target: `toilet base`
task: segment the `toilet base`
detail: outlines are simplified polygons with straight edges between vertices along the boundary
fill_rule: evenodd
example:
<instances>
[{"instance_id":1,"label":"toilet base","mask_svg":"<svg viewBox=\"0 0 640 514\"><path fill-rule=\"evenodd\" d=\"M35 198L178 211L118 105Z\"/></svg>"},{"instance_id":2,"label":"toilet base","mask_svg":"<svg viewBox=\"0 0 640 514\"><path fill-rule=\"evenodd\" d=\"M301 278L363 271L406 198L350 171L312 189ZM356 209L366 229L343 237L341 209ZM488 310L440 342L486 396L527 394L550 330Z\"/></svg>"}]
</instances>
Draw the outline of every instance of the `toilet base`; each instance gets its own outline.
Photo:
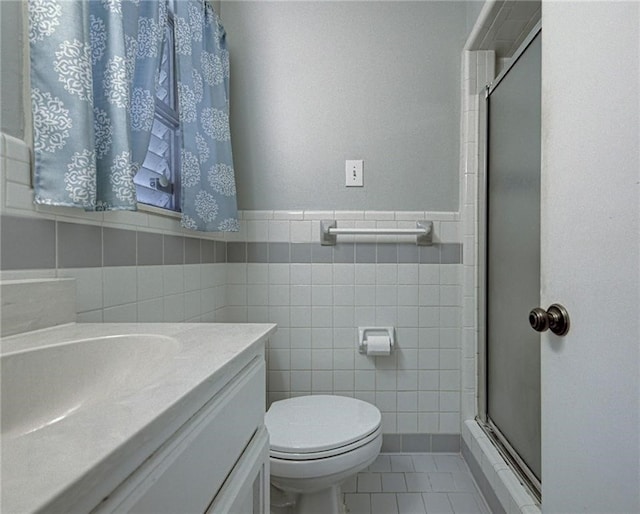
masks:
<instances>
[{"instance_id":1,"label":"toilet base","mask_svg":"<svg viewBox=\"0 0 640 514\"><path fill-rule=\"evenodd\" d=\"M312 493L298 495L293 510L293 514L344 514L345 510L339 486L331 486L331 487Z\"/></svg>"}]
</instances>

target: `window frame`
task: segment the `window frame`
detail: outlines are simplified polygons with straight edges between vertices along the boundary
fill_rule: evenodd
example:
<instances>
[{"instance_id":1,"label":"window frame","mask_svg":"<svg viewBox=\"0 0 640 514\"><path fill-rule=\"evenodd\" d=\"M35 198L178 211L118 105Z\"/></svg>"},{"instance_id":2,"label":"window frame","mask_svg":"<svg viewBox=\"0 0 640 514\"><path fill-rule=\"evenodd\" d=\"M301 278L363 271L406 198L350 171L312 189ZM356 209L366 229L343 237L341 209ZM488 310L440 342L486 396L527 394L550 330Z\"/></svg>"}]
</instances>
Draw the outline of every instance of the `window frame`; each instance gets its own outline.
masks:
<instances>
[{"instance_id":1,"label":"window frame","mask_svg":"<svg viewBox=\"0 0 640 514\"><path fill-rule=\"evenodd\" d=\"M136 202L138 209L179 218L182 212L181 199L181 166L180 151L181 129L178 89L178 82L176 62L174 5L172 1L168 1L167 27L171 33L171 42L167 46L169 53L169 70L168 75L170 99L168 103L154 95L154 123L158 122L166 126L172 133L169 166L171 166L170 173L172 180L165 188L171 187L171 191L166 191L160 186L153 187L149 186L150 189L163 192L170 196L170 207L165 207L150 203L146 203L138 199L137 188L136 189ZM158 65L162 68L162 56ZM160 48L162 53L165 48ZM162 45L164 47L164 39Z\"/></svg>"}]
</instances>

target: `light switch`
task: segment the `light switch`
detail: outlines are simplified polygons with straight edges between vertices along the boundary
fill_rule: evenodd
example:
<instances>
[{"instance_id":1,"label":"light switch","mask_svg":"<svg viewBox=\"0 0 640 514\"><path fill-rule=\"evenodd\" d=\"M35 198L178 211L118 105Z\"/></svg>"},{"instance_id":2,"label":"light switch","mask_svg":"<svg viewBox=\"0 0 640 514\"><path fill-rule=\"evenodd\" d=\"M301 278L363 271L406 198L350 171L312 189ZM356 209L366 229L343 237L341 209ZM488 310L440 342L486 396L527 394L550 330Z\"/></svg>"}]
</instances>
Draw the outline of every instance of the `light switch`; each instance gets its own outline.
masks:
<instances>
[{"instance_id":1,"label":"light switch","mask_svg":"<svg viewBox=\"0 0 640 514\"><path fill-rule=\"evenodd\" d=\"M345 168L346 178L346 187L363 187L363 160L346 160Z\"/></svg>"}]
</instances>

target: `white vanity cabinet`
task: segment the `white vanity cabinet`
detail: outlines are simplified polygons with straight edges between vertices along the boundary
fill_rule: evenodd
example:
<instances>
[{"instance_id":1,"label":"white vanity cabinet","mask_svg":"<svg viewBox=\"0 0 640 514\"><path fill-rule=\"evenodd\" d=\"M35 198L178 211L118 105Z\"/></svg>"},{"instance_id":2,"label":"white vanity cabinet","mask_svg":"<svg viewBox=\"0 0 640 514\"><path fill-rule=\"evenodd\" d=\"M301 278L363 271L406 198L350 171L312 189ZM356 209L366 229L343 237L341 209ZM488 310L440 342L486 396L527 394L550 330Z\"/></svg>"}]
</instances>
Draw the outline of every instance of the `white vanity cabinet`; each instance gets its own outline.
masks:
<instances>
[{"instance_id":1,"label":"white vanity cabinet","mask_svg":"<svg viewBox=\"0 0 640 514\"><path fill-rule=\"evenodd\" d=\"M268 435L264 426L265 382L265 365L263 355L257 355L218 392L141 466L94 510L96 514L129 512L155 514L166 513L269 514Z\"/></svg>"},{"instance_id":2,"label":"white vanity cabinet","mask_svg":"<svg viewBox=\"0 0 640 514\"><path fill-rule=\"evenodd\" d=\"M277 327L272 324L71 324L4 338L0 342L1 383L3 392L2 475L2 511L44 514L131 513L168 514L267 514L269 510L268 434L264 426L265 400L265 343Z\"/></svg>"}]
</instances>

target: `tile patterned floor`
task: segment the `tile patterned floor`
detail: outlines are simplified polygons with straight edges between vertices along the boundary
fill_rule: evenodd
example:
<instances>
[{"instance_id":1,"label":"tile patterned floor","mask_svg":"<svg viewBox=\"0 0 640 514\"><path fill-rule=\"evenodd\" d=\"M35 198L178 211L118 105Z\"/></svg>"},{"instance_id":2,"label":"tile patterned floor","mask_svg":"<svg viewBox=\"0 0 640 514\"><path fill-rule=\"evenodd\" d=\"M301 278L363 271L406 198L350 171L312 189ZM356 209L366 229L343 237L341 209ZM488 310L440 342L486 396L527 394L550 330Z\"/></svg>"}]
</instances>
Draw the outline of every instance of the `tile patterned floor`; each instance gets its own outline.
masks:
<instances>
[{"instance_id":1,"label":"tile patterned floor","mask_svg":"<svg viewBox=\"0 0 640 514\"><path fill-rule=\"evenodd\" d=\"M348 514L491 514L472 477L466 463L459 454L434 454L425 453L397 454L381 454L373 464L353 478L342 485Z\"/></svg>"}]
</instances>

